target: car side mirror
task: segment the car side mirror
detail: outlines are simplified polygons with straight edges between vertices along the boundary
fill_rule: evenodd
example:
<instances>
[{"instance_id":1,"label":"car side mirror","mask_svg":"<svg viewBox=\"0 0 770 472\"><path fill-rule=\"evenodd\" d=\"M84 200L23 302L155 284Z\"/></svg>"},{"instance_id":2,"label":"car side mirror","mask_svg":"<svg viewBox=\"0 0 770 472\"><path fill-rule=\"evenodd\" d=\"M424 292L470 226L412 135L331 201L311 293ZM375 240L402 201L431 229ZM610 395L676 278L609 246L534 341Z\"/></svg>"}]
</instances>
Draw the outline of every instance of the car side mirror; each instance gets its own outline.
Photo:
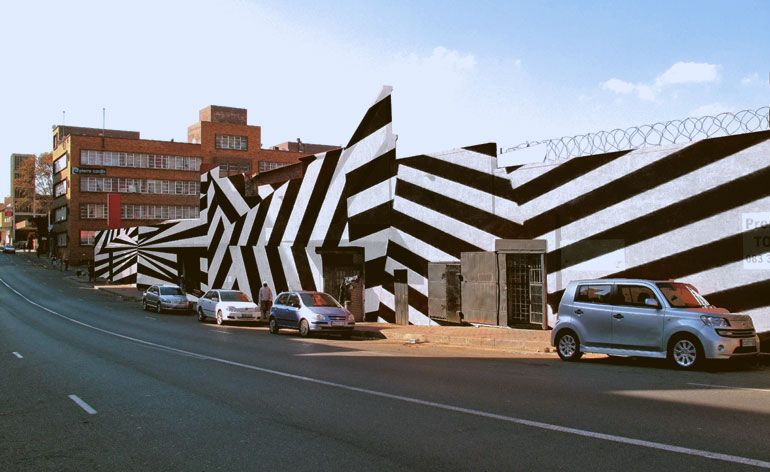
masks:
<instances>
[{"instance_id":1,"label":"car side mirror","mask_svg":"<svg viewBox=\"0 0 770 472\"><path fill-rule=\"evenodd\" d=\"M644 303L647 307L648 306L656 308L660 308L660 305L658 301L654 298L646 298Z\"/></svg>"}]
</instances>

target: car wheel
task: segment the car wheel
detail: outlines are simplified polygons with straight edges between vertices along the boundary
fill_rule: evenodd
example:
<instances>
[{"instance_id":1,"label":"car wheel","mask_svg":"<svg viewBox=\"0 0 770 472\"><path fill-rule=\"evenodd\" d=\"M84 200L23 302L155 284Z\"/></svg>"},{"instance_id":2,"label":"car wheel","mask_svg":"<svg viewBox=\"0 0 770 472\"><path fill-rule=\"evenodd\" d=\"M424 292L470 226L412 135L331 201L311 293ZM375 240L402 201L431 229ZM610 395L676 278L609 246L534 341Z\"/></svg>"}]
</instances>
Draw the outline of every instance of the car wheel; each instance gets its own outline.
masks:
<instances>
[{"instance_id":1,"label":"car wheel","mask_svg":"<svg viewBox=\"0 0 770 472\"><path fill-rule=\"evenodd\" d=\"M306 319L302 319L300 322L299 327L299 333L301 337L309 337L311 333L308 321Z\"/></svg>"},{"instance_id":2,"label":"car wheel","mask_svg":"<svg viewBox=\"0 0 770 472\"><path fill-rule=\"evenodd\" d=\"M692 369L700 364L704 356L703 350L698 340L693 335L681 335L674 338L669 344L669 348L668 355L670 360L674 366L680 369Z\"/></svg>"},{"instance_id":3,"label":"car wheel","mask_svg":"<svg viewBox=\"0 0 770 472\"><path fill-rule=\"evenodd\" d=\"M560 358L565 361L578 361L582 356L582 352L580 352L580 344L578 336L573 331L564 331L558 335L556 342L557 352Z\"/></svg>"},{"instance_id":4,"label":"car wheel","mask_svg":"<svg viewBox=\"0 0 770 472\"><path fill-rule=\"evenodd\" d=\"M157 303L156 307L156 311L159 315L162 311L160 299Z\"/></svg>"},{"instance_id":5,"label":"car wheel","mask_svg":"<svg viewBox=\"0 0 770 472\"><path fill-rule=\"evenodd\" d=\"M142 303L142 305L143 311L147 311L148 310L148 306L145 300L143 298Z\"/></svg>"},{"instance_id":6,"label":"car wheel","mask_svg":"<svg viewBox=\"0 0 770 472\"><path fill-rule=\"evenodd\" d=\"M277 324L277 320L273 317L270 317L269 322L269 332L272 334L278 334L279 330L279 328Z\"/></svg>"},{"instance_id":7,"label":"car wheel","mask_svg":"<svg viewBox=\"0 0 770 472\"><path fill-rule=\"evenodd\" d=\"M216 322L218 325L222 325L224 321L223 318L222 311L220 310L218 310L216 316Z\"/></svg>"},{"instance_id":8,"label":"car wheel","mask_svg":"<svg viewBox=\"0 0 770 472\"><path fill-rule=\"evenodd\" d=\"M205 320L205 316L201 308L198 308L197 312L198 314L198 321L200 322L204 322Z\"/></svg>"}]
</instances>

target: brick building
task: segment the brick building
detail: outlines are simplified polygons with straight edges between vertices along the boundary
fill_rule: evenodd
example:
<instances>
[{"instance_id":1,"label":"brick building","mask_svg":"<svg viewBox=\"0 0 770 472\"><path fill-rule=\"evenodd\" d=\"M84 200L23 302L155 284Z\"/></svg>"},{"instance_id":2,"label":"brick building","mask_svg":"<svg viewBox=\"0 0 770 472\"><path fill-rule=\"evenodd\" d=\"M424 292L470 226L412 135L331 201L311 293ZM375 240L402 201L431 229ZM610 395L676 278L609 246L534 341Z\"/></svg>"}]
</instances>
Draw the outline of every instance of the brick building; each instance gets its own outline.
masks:
<instances>
[{"instance_id":1,"label":"brick building","mask_svg":"<svg viewBox=\"0 0 770 472\"><path fill-rule=\"evenodd\" d=\"M36 157L34 154L27 154L13 153L10 159L11 193L11 201L9 207L6 211L11 213L10 235L7 241L20 247L27 247L31 248L34 244L35 231L34 218L43 215L37 208L35 197L36 192L34 176L30 174L30 181L19 182L21 176L20 168L27 161L35 161Z\"/></svg>"},{"instance_id":2,"label":"brick building","mask_svg":"<svg viewBox=\"0 0 770 472\"><path fill-rule=\"evenodd\" d=\"M188 143L141 139L140 132L65 126L55 126L53 130L54 198L51 214L52 229L50 239L56 254L74 265L85 263L93 258L94 239L97 231L112 227L144 225L170 219L197 218L199 205L199 172L218 165L226 173L252 173L263 172L298 162L308 152L279 145L264 150L261 140L261 126L247 125L247 110L213 105L200 110L198 122L188 127ZM308 145L312 149L334 149L338 146Z\"/></svg>"},{"instance_id":3,"label":"brick building","mask_svg":"<svg viewBox=\"0 0 770 472\"><path fill-rule=\"evenodd\" d=\"M0 213L2 219L2 223L0 226L0 244L4 245L7 244L11 244L12 238L13 212L12 197L5 197L0 205Z\"/></svg>"}]
</instances>

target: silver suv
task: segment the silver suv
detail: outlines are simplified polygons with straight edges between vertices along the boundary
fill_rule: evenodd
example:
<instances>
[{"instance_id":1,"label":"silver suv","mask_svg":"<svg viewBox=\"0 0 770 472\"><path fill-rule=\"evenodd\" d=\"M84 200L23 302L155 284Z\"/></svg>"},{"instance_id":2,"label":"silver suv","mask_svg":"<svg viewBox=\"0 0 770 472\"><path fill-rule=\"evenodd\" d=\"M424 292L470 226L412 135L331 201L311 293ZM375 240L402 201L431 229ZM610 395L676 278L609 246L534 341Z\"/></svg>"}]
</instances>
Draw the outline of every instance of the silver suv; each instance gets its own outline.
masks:
<instances>
[{"instance_id":1,"label":"silver suv","mask_svg":"<svg viewBox=\"0 0 770 472\"><path fill-rule=\"evenodd\" d=\"M586 352L625 356L668 358L679 368L693 368L705 358L721 359L758 354L759 341L751 319L748 315L730 314L727 310L713 306L690 284L668 281L653 281L637 279L601 279L574 281L567 286L560 303L556 324L552 333L551 344L557 348L558 355L565 361L576 361Z\"/></svg>"}]
</instances>

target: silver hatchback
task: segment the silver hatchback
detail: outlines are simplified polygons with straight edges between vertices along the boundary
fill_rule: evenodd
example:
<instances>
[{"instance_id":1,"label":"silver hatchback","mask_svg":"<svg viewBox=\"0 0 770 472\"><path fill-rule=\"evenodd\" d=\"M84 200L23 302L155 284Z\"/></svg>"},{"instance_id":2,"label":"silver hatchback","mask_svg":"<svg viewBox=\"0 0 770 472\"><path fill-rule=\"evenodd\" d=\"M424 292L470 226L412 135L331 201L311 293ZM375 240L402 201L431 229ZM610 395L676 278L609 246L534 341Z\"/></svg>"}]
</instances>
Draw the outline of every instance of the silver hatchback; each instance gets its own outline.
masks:
<instances>
[{"instance_id":1,"label":"silver hatchback","mask_svg":"<svg viewBox=\"0 0 770 472\"><path fill-rule=\"evenodd\" d=\"M568 361L578 360L585 352L622 356L669 358L678 368L693 368L704 359L726 359L735 357L756 355L759 351L759 341L750 317L713 306L690 284L668 281L652 281L640 279L597 279L571 282L563 294L551 340L561 358Z\"/></svg>"}]
</instances>

